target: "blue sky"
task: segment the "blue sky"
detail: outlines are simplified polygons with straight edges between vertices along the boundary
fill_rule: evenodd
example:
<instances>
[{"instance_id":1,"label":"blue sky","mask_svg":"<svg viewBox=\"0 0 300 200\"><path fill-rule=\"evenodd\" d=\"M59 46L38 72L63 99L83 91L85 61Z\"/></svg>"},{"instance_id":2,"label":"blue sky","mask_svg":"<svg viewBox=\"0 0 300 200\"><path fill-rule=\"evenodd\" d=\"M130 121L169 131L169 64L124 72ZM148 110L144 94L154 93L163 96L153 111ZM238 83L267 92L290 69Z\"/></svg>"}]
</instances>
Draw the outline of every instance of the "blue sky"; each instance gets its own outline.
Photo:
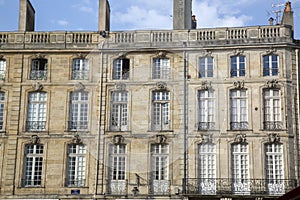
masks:
<instances>
[{"instance_id":1,"label":"blue sky","mask_svg":"<svg viewBox=\"0 0 300 200\"><path fill-rule=\"evenodd\" d=\"M284 4L286 1L274 0L204 0L193 0L193 14L197 15L198 28L219 27L230 27L263 25L267 25L270 17L277 18L273 12L284 8L284 6L280 7L271 7L275 4ZM54 31L58 30L81 31L97 31L98 5L98 0L30 0L36 9L36 31ZM146 29L172 29L172 12L173 0L109 0L111 8L111 31L123 30ZM18 18L19 0L0 0L0 31L16 31L18 26ZM290 0L294 11L295 23L295 37L300 40L300 0ZM58 8L56 5L60 5Z\"/></svg>"}]
</instances>

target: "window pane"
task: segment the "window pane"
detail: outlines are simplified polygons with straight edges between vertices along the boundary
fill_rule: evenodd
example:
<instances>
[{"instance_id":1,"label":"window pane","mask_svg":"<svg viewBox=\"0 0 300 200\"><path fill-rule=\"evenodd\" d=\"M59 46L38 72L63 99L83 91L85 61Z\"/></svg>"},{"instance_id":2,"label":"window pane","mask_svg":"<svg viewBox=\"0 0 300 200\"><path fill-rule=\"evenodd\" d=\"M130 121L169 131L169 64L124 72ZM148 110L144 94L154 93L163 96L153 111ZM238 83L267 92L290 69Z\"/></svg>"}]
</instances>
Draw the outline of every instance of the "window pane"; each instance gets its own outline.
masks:
<instances>
[{"instance_id":1,"label":"window pane","mask_svg":"<svg viewBox=\"0 0 300 200\"><path fill-rule=\"evenodd\" d=\"M88 113L89 105L88 107L89 101L89 96L88 92L82 91L77 91L75 92L71 92L70 97L70 106L69 125L69 130L73 131L78 130L87 130L88 128Z\"/></svg>"}]
</instances>

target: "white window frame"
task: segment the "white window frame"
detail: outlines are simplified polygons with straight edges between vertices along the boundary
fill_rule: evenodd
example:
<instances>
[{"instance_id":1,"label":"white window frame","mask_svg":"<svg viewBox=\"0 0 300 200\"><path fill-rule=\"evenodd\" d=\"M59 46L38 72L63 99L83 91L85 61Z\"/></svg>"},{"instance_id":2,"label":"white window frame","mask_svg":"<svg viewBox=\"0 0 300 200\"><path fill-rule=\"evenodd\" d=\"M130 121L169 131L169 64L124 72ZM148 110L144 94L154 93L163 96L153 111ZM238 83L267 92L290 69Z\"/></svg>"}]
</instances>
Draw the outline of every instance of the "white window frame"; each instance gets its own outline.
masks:
<instances>
[{"instance_id":1,"label":"white window frame","mask_svg":"<svg viewBox=\"0 0 300 200\"><path fill-rule=\"evenodd\" d=\"M264 123L264 128L270 130L275 130L282 129L283 124L282 123L281 103L281 91L278 89L266 89L263 91L264 101Z\"/></svg>"},{"instance_id":2,"label":"white window frame","mask_svg":"<svg viewBox=\"0 0 300 200\"><path fill-rule=\"evenodd\" d=\"M126 58L122 58L114 60L113 67L113 80L128 80L130 76L130 60ZM127 68L129 69L126 69Z\"/></svg>"},{"instance_id":3,"label":"white window frame","mask_svg":"<svg viewBox=\"0 0 300 200\"><path fill-rule=\"evenodd\" d=\"M28 96L28 104L27 119L27 123L26 130L29 131L45 131L46 129L47 109L47 93L45 92L30 92Z\"/></svg>"},{"instance_id":4,"label":"white window frame","mask_svg":"<svg viewBox=\"0 0 300 200\"><path fill-rule=\"evenodd\" d=\"M214 75L214 58L211 56L205 56L207 57L203 57L199 58L199 72L198 77L201 78L212 78Z\"/></svg>"},{"instance_id":5,"label":"white window frame","mask_svg":"<svg viewBox=\"0 0 300 200\"><path fill-rule=\"evenodd\" d=\"M248 127L248 101L247 90L243 89L235 89L230 91L230 120L231 130L236 130L247 129Z\"/></svg>"},{"instance_id":6,"label":"white window frame","mask_svg":"<svg viewBox=\"0 0 300 200\"><path fill-rule=\"evenodd\" d=\"M89 78L89 60L87 59L79 58L75 58L77 59L73 59L72 66L72 80L88 80Z\"/></svg>"},{"instance_id":7,"label":"white window frame","mask_svg":"<svg viewBox=\"0 0 300 200\"><path fill-rule=\"evenodd\" d=\"M198 93L198 130L205 130L214 129L215 125L215 100L214 91L212 90L199 90Z\"/></svg>"},{"instance_id":8,"label":"white window frame","mask_svg":"<svg viewBox=\"0 0 300 200\"><path fill-rule=\"evenodd\" d=\"M4 130L4 119L5 103L5 94L4 92L0 92L0 130Z\"/></svg>"},{"instance_id":9,"label":"white window frame","mask_svg":"<svg viewBox=\"0 0 300 200\"><path fill-rule=\"evenodd\" d=\"M216 192L216 145L212 143L202 143L198 145L198 176L200 179L199 185L200 193L203 194L215 194Z\"/></svg>"},{"instance_id":10,"label":"white window frame","mask_svg":"<svg viewBox=\"0 0 300 200\"><path fill-rule=\"evenodd\" d=\"M69 121L69 130L72 131L84 130L88 130L88 123L89 117L88 119L89 109L89 93L86 91L74 91L70 93L70 102Z\"/></svg>"},{"instance_id":11,"label":"white window frame","mask_svg":"<svg viewBox=\"0 0 300 200\"><path fill-rule=\"evenodd\" d=\"M86 170L86 145L80 144L69 144L68 147L68 151L67 170L67 178L66 182L67 186L81 187L85 186Z\"/></svg>"},{"instance_id":12,"label":"white window frame","mask_svg":"<svg viewBox=\"0 0 300 200\"><path fill-rule=\"evenodd\" d=\"M126 91L114 91L112 92L111 93L111 103L110 130L113 131L127 131L128 129L128 92Z\"/></svg>"},{"instance_id":13,"label":"white window frame","mask_svg":"<svg viewBox=\"0 0 300 200\"><path fill-rule=\"evenodd\" d=\"M30 79L31 80L46 80L47 78L47 72L48 64L48 60L43 58L36 58L38 59L33 59L31 64Z\"/></svg>"},{"instance_id":14,"label":"white window frame","mask_svg":"<svg viewBox=\"0 0 300 200\"><path fill-rule=\"evenodd\" d=\"M152 144L151 147L151 193L164 195L169 193L170 188L169 175L169 145L167 144Z\"/></svg>"},{"instance_id":15,"label":"white window frame","mask_svg":"<svg viewBox=\"0 0 300 200\"><path fill-rule=\"evenodd\" d=\"M6 60L4 59L0 59L0 80L5 80L6 74Z\"/></svg>"},{"instance_id":16,"label":"white window frame","mask_svg":"<svg viewBox=\"0 0 300 200\"><path fill-rule=\"evenodd\" d=\"M283 149L283 145L280 143L269 143L265 145L265 164L267 184L267 189L269 194L274 195L283 194L285 193L284 174L284 168Z\"/></svg>"},{"instance_id":17,"label":"white window frame","mask_svg":"<svg viewBox=\"0 0 300 200\"><path fill-rule=\"evenodd\" d=\"M169 130L170 128L170 92L168 91L153 91L152 94L152 120L151 122L152 130L155 131Z\"/></svg>"},{"instance_id":18,"label":"white window frame","mask_svg":"<svg viewBox=\"0 0 300 200\"><path fill-rule=\"evenodd\" d=\"M279 56L275 54L272 54L268 55L264 55L263 58L263 76L278 76L279 72ZM275 56L276 58L276 59L274 62L273 59Z\"/></svg>"},{"instance_id":19,"label":"white window frame","mask_svg":"<svg viewBox=\"0 0 300 200\"><path fill-rule=\"evenodd\" d=\"M126 171L127 157L126 153L127 149L126 144L112 144L110 145L109 156L109 193L111 194L122 195L127 194L127 188Z\"/></svg>"},{"instance_id":20,"label":"white window frame","mask_svg":"<svg viewBox=\"0 0 300 200\"><path fill-rule=\"evenodd\" d=\"M236 144L232 144L231 148L232 152L232 170L233 188L233 192L236 193L241 193L246 194L250 193L250 181L249 160L249 145L245 143L234 143Z\"/></svg>"},{"instance_id":21,"label":"white window frame","mask_svg":"<svg viewBox=\"0 0 300 200\"><path fill-rule=\"evenodd\" d=\"M242 55L238 55L236 56L231 56L230 61L231 62L230 65L231 69L230 67L230 76L233 77L245 77L246 75L246 57ZM236 67L236 75L237 76L233 75L234 70L235 71L233 68L235 65ZM236 58L236 63L233 62L233 59ZM241 58L244 58L244 61L241 61ZM244 70L244 74L242 73L240 73ZM244 69L243 70L242 68L244 65Z\"/></svg>"},{"instance_id":22,"label":"white window frame","mask_svg":"<svg viewBox=\"0 0 300 200\"><path fill-rule=\"evenodd\" d=\"M29 144L25 146L24 175L23 186L26 187L38 187L42 186L43 163L43 161L44 145L40 144Z\"/></svg>"},{"instance_id":23,"label":"white window frame","mask_svg":"<svg viewBox=\"0 0 300 200\"><path fill-rule=\"evenodd\" d=\"M152 74L152 78L155 79L169 79L170 77L170 59L168 58L154 58L153 61Z\"/></svg>"}]
</instances>

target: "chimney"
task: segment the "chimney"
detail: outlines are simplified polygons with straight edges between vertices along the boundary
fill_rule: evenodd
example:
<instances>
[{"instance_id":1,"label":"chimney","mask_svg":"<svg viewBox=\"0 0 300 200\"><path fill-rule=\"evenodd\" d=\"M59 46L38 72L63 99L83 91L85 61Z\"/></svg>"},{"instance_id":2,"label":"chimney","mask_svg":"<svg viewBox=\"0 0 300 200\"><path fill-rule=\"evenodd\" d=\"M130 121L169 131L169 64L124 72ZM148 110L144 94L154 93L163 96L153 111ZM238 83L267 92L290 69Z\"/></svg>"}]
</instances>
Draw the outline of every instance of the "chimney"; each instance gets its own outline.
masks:
<instances>
[{"instance_id":1,"label":"chimney","mask_svg":"<svg viewBox=\"0 0 300 200\"><path fill-rule=\"evenodd\" d=\"M35 11L30 1L31 0L20 0L19 20L18 30L23 32L26 31L34 31L35 27Z\"/></svg>"},{"instance_id":2,"label":"chimney","mask_svg":"<svg viewBox=\"0 0 300 200\"><path fill-rule=\"evenodd\" d=\"M98 31L102 32L105 31L110 31L110 6L108 0L99 0L99 8L98 25Z\"/></svg>"},{"instance_id":3,"label":"chimney","mask_svg":"<svg viewBox=\"0 0 300 200\"><path fill-rule=\"evenodd\" d=\"M191 29L192 27L192 20L191 22L192 14L192 0L173 0L173 28L174 30L187 29Z\"/></svg>"},{"instance_id":4,"label":"chimney","mask_svg":"<svg viewBox=\"0 0 300 200\"><path fill-rule=\"evenodd\" d=\"M293 12L291 6L291 2L289 1L287 2L286 3L285 8L283 14L281 24L283 25L287 25L291 27L292 31L294 31L294 21Z\"/></svg>"}]
</instances>

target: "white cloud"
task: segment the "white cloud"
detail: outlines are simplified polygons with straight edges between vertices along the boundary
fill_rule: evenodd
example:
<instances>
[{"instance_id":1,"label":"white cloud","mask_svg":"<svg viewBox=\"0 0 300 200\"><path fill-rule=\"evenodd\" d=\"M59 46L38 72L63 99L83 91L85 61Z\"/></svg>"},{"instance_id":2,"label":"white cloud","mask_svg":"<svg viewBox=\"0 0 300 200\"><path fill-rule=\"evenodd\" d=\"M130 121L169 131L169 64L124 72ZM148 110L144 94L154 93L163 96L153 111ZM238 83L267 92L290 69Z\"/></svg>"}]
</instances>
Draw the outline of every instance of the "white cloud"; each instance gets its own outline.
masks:
<instances>
[{"instance_id":1,"label":"white cloud","mask_svg":"<svg viewBox=\"0 0 300 200\"><path fill-rule=\"evenodd\" d=\"M82 12L88 13L92 13L97 12L98 6L97 8L96 4L97 6L96 1L86 0L81 1L79 4L73 4L75 5L71 6L77 9ZM93 9L96 8L95 10Z\"/></svg>"},{"instance_id":2,"label":"white cloud","mask_svg":"<svg viewBox=\"0 0 300 200\"><path fill-rule=\"evenodd\" d=\"M58 20L57 23L58 25L63 26L65 27L69 25L69 22L65 20Z\"/></svg>"}]
</instances>

